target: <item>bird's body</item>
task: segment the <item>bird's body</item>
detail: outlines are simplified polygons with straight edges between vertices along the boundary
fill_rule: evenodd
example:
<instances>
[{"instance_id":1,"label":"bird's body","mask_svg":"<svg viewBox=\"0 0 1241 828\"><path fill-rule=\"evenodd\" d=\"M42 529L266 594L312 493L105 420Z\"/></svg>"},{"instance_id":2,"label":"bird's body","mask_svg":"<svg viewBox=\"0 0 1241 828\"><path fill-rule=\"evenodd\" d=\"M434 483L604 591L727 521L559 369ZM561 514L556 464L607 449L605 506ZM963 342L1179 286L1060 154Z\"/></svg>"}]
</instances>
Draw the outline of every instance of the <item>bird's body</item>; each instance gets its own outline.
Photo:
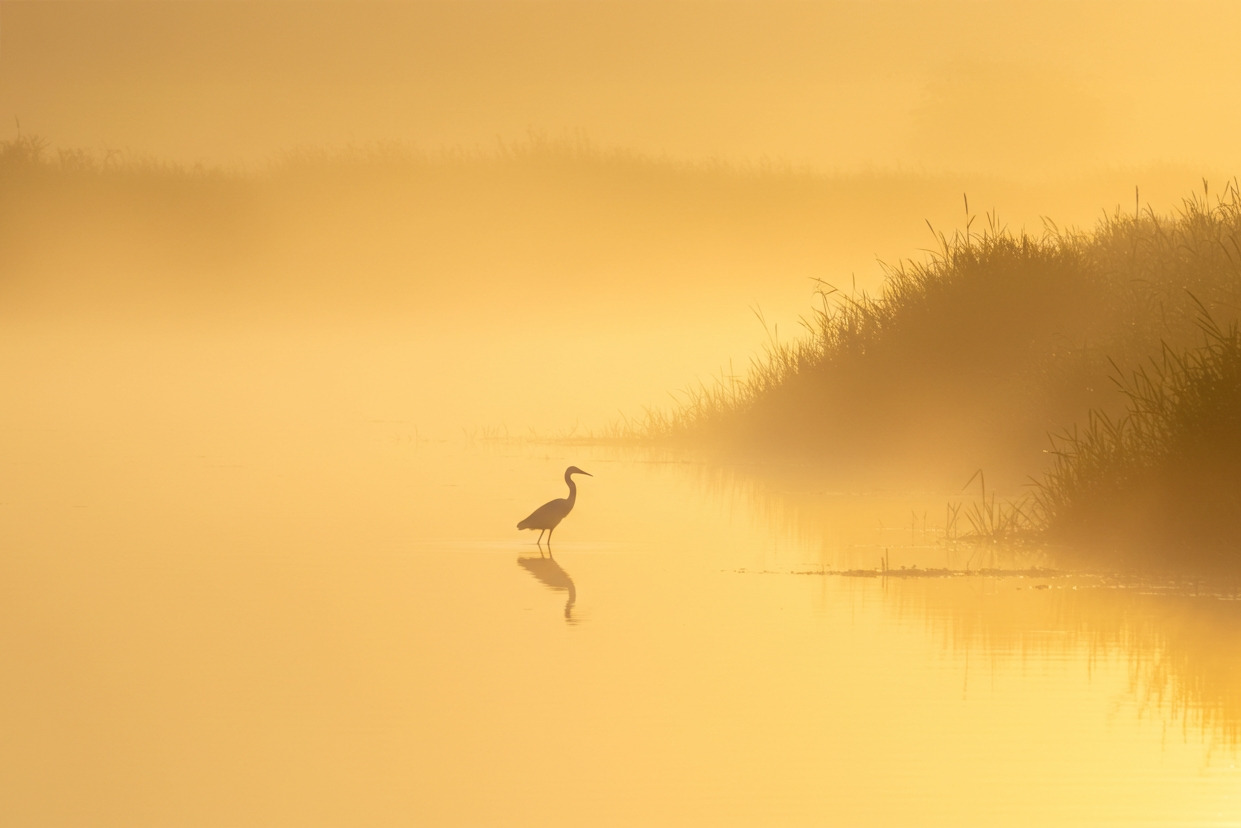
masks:
<instances>
[{"instance_id":1,"label":"bird's body","mask_svg":"<svg viewBox=\"0 0 1241 828\"><path fill-rule=\"evenodd\" d=\"M552 500L539 507L526 518L517 524L518 530L531 529L540 529L540 535L535 544L540 544L545 531L548 535L548 545L550 549L551 534L558 525L569 513L573 508L576 500L577 488L572 478L572 474L582 474L588 476L594 476L574 466L570 466L565 473L564 478L569 490L569 497Z\"/></svg>"}]
</instances>

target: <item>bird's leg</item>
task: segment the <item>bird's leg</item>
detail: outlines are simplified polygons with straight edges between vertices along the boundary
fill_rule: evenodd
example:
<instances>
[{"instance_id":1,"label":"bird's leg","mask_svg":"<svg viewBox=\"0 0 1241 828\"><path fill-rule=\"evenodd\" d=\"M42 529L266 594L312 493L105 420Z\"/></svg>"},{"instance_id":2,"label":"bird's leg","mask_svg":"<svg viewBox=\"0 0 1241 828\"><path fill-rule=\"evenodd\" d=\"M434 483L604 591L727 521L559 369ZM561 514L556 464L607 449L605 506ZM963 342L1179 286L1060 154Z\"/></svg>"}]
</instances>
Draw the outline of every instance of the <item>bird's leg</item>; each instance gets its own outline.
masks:
<instances>
[{"instance_id":1,"label":"bird's leg","mask_svg":"<svg viewBox=\"0 0 1241 828\"><path fill-rule=\"evenodd\" d=\"M538 538L536 541L536 545L540 547L541 549L541 543L543 535L545 530L541 530Z\"/></svg>"}]
</instances>

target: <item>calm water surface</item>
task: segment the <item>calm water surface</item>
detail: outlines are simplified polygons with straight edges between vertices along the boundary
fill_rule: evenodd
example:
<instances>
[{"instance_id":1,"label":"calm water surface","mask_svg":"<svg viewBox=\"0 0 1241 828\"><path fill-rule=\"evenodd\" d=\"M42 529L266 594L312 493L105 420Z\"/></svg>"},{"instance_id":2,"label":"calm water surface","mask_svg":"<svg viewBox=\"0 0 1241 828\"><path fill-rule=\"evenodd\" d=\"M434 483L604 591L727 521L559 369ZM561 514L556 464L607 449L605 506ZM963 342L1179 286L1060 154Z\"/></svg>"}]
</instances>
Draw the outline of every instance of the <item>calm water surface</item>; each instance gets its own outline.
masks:
<instances>
[{"instance_id":1,"label":"calm water surface","mask_svg":"<svg viewBox=\"0 0 1241 828\"><path fill-rule=\"evenodd\" d=\"M1241 775L1236 766L1241 703L1241 616L1232 602L1132 590L1066 577L865 578L815 574L824 568L875 567L886 547L892 566L960 566L971 553L934 542L936 508L842 494L759 495L700 466L590 448L421 442L403 422L357 422L299 427L283 422L185 427L154 421L122 428L11 427L0 444L0 796L8 825L1143 825L1241 825ZM562 470L572 462L596 475L580 479L578 507L558 530L553 560L513 525L542 501L563 495Z\"/></svg>"}]
</instances>

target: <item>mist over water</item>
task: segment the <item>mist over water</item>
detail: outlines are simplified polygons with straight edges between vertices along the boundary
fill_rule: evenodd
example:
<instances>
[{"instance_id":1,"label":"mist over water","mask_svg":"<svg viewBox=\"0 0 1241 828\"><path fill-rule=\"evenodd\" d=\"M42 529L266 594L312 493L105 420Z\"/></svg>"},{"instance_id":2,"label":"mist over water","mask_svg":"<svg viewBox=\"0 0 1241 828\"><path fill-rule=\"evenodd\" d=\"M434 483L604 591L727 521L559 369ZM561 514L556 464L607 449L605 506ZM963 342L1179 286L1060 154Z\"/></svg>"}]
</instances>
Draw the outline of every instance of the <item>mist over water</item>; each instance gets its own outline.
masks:
<instances>
[{"instance_id":1,"label":"mist over water","mask_svg":"<svg viewBox=\"0 0 1241 828\"><path fill-rule=\"evenodd\" d=\"M726 4L708 13L697 4L623 3L597 8L553 3L312 3L290 16L284 4L8 3L0 14L0 101L22 131L49 140L48 154L72 164L78 156L145 173L11 192L6 201L7 308L24 319L72 313L234 335L299 342L330 371L334 351L357 371L404 372L447 416L419 412L419 427L437 434L463 427L551 433L594 427L667 403L667 393L743 369L769 336L751 310L787 340L813 302L814 279L873 292L881 287L879 260L893 263L937 245L926 225L949 234L967 221L961 197L1007 226L1038 232L1046 215L1062 226L1090 226L1104 213L1134 202L1165 212L1207 177L1226 182L1237 166L1232 107L1214 105L1239 69L1234 49L1210 47L1241 25L1232 4L1153 5L1119 18L1107 4L985 7L969 4ZM1173 124L1191 108L1196 126L1192 143Z\"/></svg>"},{"instance_id":2,"label":"mist over water","mask_svg":"<svg viewBox=\"0 0 1241 828\"><path fill-rule=\"evenodd\" d=\"M971 457L943 457L952 421L902 435L907 467L878 483L843 462L861 429L768 435L794 450L782 456L588 440L694 397L683 389L746 377L765 352L799 337L825 284L844 302L882 295L889 264L922 260L953 233L1094 226L1103 215L1162 217L1208 183L1211 200L1239 170L1237 4L725 3L2 3L0 12L0 154L0 612L0 645L11 677L0 691L0 796L15 824L738 824L1232 824L1241 697L1235 577L1173 583L1162 574L1067 567L1055 548L969 541L970 519L988 509ZM513 525L564 490L567 466L589 469L550 551ZM878 399L952 402L971 389L934 386L944 352L904 361L911 387L880 389ZM1001 332L959 325L953 341L990 356ZM1075 285L1038 305L1091 308ZM1011 484L1039 471L1015 462L985 479ZM1075 348L1103 329L1074 318ZM808 451L840 440L839 465Z\"/></svg>"}]
</instances>

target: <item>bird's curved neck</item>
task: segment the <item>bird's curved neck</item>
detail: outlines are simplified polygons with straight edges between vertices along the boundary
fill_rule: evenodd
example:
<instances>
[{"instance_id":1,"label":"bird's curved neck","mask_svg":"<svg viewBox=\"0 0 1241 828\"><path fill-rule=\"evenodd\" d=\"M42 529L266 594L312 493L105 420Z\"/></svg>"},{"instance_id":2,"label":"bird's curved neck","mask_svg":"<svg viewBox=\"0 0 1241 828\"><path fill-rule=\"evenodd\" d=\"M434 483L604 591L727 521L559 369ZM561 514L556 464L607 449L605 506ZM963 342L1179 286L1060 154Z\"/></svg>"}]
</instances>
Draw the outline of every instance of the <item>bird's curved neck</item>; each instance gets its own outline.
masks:
<instances>
[{"instance_id":1,"label":"bird's curved neck","mask_svg":"<svg viewBox=\"0 0 1241 828\"><path fill-rule=\"evenodd\" d=\"M566 472L565 477L565 481L569 489L569 494L567 500L571 505L575 502L577 490L571 474Z\"/></svg>"}]
</instances>

